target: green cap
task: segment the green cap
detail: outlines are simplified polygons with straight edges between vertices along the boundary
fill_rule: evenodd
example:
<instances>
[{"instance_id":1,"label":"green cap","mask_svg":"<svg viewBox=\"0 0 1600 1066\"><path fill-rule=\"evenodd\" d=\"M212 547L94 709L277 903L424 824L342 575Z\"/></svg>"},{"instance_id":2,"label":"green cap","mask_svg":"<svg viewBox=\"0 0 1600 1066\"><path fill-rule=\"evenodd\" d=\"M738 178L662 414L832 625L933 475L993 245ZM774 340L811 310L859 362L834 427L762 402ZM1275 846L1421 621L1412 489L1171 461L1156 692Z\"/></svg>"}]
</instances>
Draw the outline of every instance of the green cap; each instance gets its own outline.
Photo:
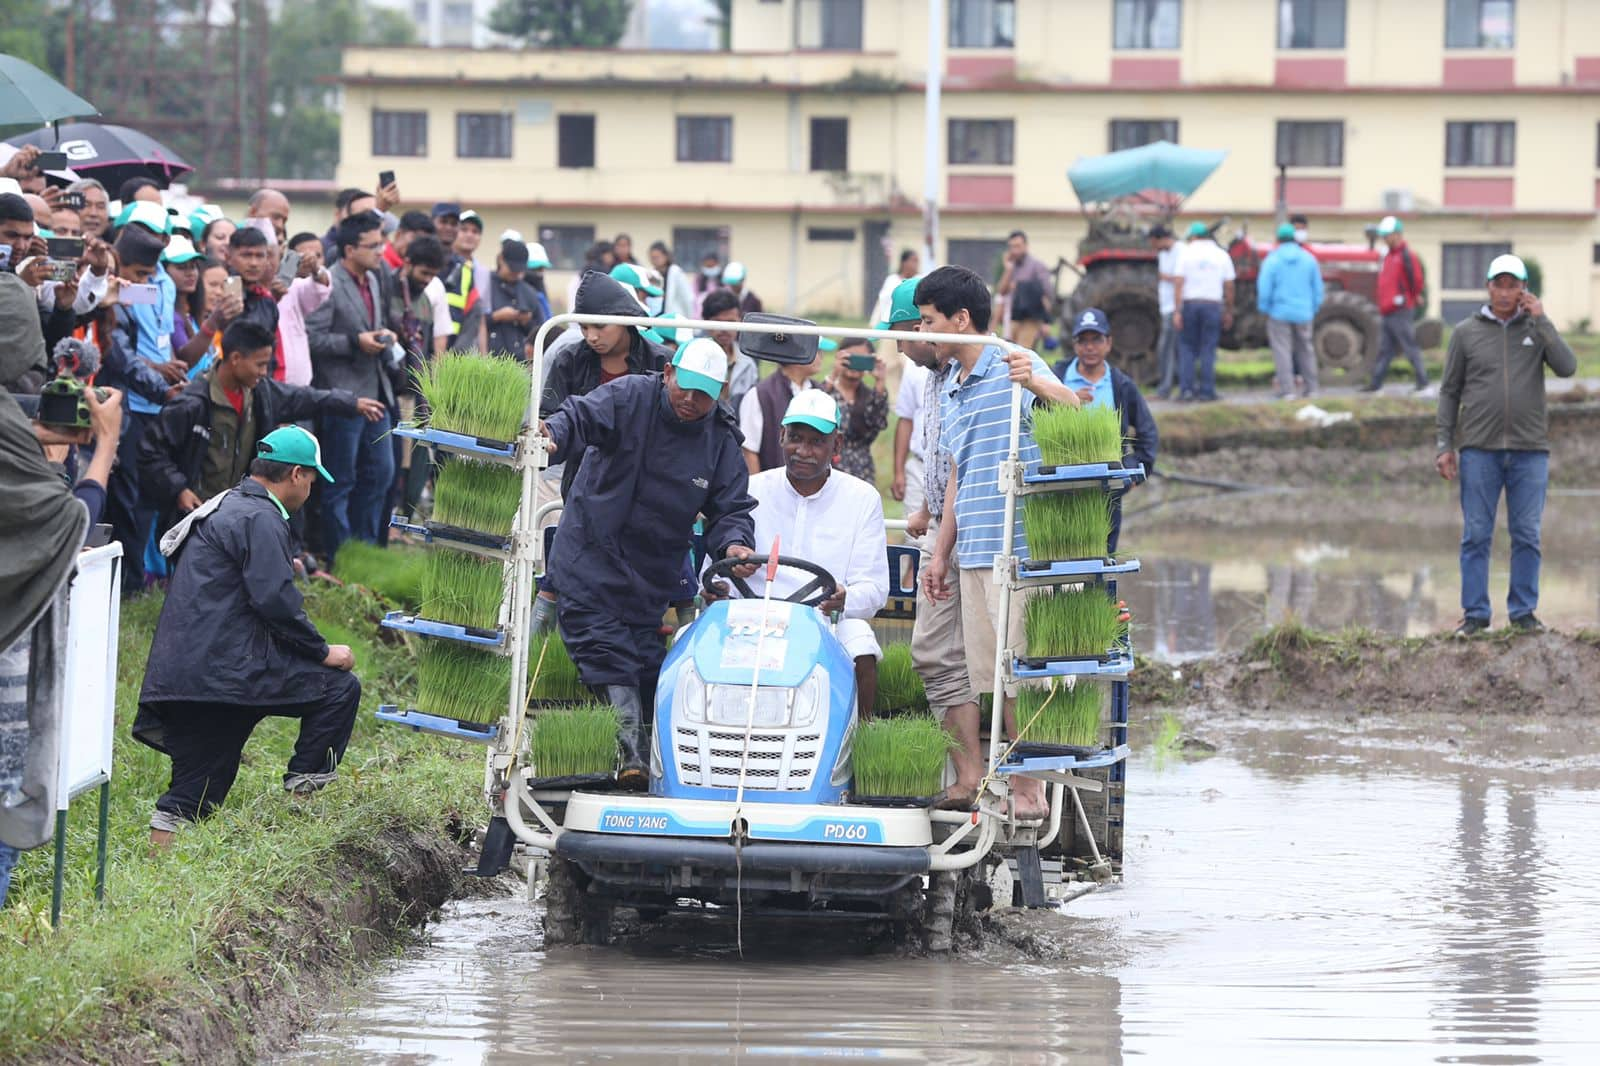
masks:
<instances>
[{"instance_id":1,"label":"green cap","mask_svg":"<svg viewBox=\"0 0 1600 1066\"><path fill-rule=\"evenodd\" d=\"M839 346L839 341L829 338L824 337L818 339L818 347L820 352L833 352L838 350Z\"/></svg>"},{"instance_id":2,"label":"green cap","mask_svg":"<svg viewBox=\"0 0 1600 1066\"><path fill-rule=\"evenodd\" d=\"M895 324L903 322L920 322L920 314L914 300L915 293L920 278L911 278L900 283L892 292L890 309L886 320L877 323L874 329L890 329Z\"/></svg>"},{"instance_id":3,"label":"green cap","mask_svg":"<svg viewBox=\"0 0 1600 1066\"><path fill-rule=\"evenodd\" d=\"M1205 222L1197 220L1191 223L1188 230L1188 237L1203 237L1209 235L1209 228Z\"/></svg>"},{"instance_id":4,"label":"green cap","mask_svg":"<svg viewBox=\"0 0 1600 1066\"><path fill-rule=\"evenodd\" d=\"M674 365L679 388L699 391L713 399L719 398L727 380L728 368L726 356L716 342L708 338L697 338L679 348L670 362Z\"/></svg>"},{"instance_id":5,"label":"green cap","mask_svg":"<svg viewBox=\"0 0 1600 1066\"><path fill-rule=\"evenodd\" d=\"M316 437L299 426L291 425L276 429L260 440L257 446L257 456L271 461L313 468L328 483L335 481L322 464L320 445Z\"/></svg>"},{"instance_id":6,"label":"green cap","mask_svg":"<svg viewBox=\"0 0 1600 1066\"><path fill-rule=\"evenodd\" d=\"M622 284L631 288L644 291L651 296L662 296L662 289L658 286L648 284L634 265L625 263L619 263L610 270L610 276Z\"/></svg>"},{"instance_id":7,"label":"green cap","mask_svg":"<svg viewBox=\"0 0 1600 1066\"><path fill-rule=\"evenodd\" d=\"M801 390L791 401L782 420L783 425L798 423L807 425L826 435L831 435L837 429L839 421L838 405L834 398L820 389L812 388Z\"/></svg>"},{"instance_id":8,"label":"green cap","mask_svg":"<svg viewBox=\"0 0 1600 1066\"><path fill-rule=\"evenodd\" d=\"M1277 238L1280 242L1285 241L1291 241L1295 239L1295 227L1290 223L1286 222L1281 224L1277 227L1276 234Z\"/></svg>"}]
</instances>

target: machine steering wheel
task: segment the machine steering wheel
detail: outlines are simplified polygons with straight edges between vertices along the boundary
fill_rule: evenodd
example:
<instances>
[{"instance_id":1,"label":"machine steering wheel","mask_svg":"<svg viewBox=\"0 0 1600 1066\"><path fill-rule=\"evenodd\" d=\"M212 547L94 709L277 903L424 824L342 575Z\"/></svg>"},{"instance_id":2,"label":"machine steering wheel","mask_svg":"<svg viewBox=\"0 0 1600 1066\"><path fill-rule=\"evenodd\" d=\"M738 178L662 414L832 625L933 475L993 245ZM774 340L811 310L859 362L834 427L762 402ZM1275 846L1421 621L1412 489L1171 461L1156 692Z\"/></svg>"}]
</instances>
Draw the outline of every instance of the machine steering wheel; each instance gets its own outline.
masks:
<instances>
[{"instance_id":1,"label":"machine steering wheel","mask_svg":"<svg viewBox=\"0 0 1600 1066\"><path fill-rule=\"evenodd\" d=\"M818 607L836 592L838 585L833 576L820 565L797 557L778 556L777 564L800 570L812 575L812 580L782 599L808 607ZM710 565L703 574L702 590L709 595L719 598L724 594L711 584L715 578L728 578L743 599L758 599L762 598L752 590L746 580L734 574L733 570L739 566L765 563L758 555L747 558L725 558Z\"/></svg>"}]
</instances>

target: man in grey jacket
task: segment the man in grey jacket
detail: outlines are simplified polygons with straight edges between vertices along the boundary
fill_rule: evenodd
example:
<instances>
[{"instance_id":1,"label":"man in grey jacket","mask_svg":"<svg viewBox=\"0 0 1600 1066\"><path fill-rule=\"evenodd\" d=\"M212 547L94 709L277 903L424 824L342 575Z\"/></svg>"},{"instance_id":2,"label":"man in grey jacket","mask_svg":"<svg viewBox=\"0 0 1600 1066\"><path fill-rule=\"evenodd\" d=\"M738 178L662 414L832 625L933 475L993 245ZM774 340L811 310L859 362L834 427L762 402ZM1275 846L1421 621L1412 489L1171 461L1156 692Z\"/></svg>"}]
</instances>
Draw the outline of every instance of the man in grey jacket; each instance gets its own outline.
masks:
<instances>
[{"instance_id":1,"label":"man in grey jacket","mask_svg":"<svg viewBox=\"0 0 1600 1066\"><path fill-rule=\"evenodd\" d=\"M1536 616L1540 559L1540 529L1548 476L1548 446L1544 372L1546 365L1562 378L1576 372L1576 358L1545 313L1539 298L1527 289L1527 269L1519 257L1504 254L1494 259L1487 272L1488 303L1453 331L1438 402L1436 469L1446 480L1459 479L1464 526L1460 554L1463 618L1455 634L1466 637L1489 628L1491 612L1488 590L1488 563L1498 501L1504 491L1511 544L1510 586L1507 602L1510 624L1525 631L1543 628Z\"/></svg>"}]
</instances>

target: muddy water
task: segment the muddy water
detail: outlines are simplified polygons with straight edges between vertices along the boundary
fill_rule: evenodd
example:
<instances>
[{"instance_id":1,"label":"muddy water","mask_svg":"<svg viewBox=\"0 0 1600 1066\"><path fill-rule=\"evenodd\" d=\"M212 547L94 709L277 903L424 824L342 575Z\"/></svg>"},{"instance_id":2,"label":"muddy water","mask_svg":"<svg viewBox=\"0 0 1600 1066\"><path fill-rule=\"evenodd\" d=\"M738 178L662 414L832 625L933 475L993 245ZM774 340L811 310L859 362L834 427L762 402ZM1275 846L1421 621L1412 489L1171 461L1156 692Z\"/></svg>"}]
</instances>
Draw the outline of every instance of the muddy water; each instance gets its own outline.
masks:
<instances>
[{"instance_id":1,"label":"muddy water","mask_svg":"<svg viewBox=\"0 0 1600 1066\"><path fill-rule=\"evenodd\" d=\"M1600 815L1600 773L1584 760L1553 770L1537 728L1476 744L1467 724L1338 727L1280 723L1212 728L1223 753L1201 761L1141 758L1130 773L1127 881L1048 912L1006 915L989 946L950 961L901 958L863 944L853 930L747 931L747 959L737 959L723 931L691 925L610 949L540 950L536 911L516 900L457 904L421 945L329 1012L288 1061L345 1063L792 1062L845 1058L942 1063L1241 1063L1594 1062L1600 1053L1600 860L1592 844Z\"/></svg>"},{"instance_id":2,"label":"muddy water","mask_svg":"<svg viewBox=\"0 0 1600 1066\"><path fill-rule=\"evenodd\" d=\"M1357 625L1393 635L1418 636L1453 628L1461 617L1459 573L1460 510L1447 490L1420 492L1406 488L1402 507L1391 495L1343 495L1334 499L1306 491L1273 500L1252 500L1223 495L1164 506L1133 516L1126 524L1123 551L1140 559L1143 572L1120 589L1133 611L1140 650L1173 662L1242 647L1263 629L1292 617L1321 630ZM1592 549L1600 529L1600 495L1552 489L1545 514L1539 615L1547 624L1566 631L1600 625L1600 558ZM1504 625L1510 546L1501 514L1491 559L1490 594L1496 625Z\"/></svg>"}]
</instances>

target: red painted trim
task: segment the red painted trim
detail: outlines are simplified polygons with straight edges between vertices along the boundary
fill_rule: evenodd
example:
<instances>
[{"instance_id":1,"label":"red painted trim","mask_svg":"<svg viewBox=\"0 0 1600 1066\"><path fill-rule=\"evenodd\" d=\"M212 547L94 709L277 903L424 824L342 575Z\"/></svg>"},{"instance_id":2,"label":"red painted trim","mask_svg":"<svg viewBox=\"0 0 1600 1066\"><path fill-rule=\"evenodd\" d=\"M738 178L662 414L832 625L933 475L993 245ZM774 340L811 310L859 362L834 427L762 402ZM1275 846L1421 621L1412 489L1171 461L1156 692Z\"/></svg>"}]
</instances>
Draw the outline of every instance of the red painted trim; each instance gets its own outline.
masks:
<instances>
[{"instance_id":1,"label":"red painted trim","mask_svg":"<svg viewBox=\"0 0 1600 1066\"><path fill-rule=\"evenodd\" d=\"M951 78L982 82L1000 78L1010 79L1014 77L1016 64L1014 55L971 55L949 54L946 63L946 75Z\"/></svg>"},{"instance_id":2,"label":"red painted trim","mask_svg":"<svg viewBox=\"0 0 1600 1066\"><path fill-rule=\"evenodd\" d=\"M1138 85L1142 87L1177 87L1181 82L1181 59L1174 57L1130 57L1114 56L1111 65L1111 83L1115 86Z\"/></svg>"},{"instance_id":3,"label":"red painted trim","mask_svg":"<svg viewBox=\"0 0 1600 1066\"><path fill-rule=\"evenodd\" d=\"M1589 84L1600 83L1600 56L1581 56L1575 58L1575 81L1581 84Z\"/></svg>"},{"instance_id":4,"label":"red painted trim","mask_svg":"<svg viewBox=\"0 0 1600 1066\"><path fill-rule=\"evenodd\" d=\"M1279 87L1291 87L1324 89L1344 87L1346 78L1346 63L1344 57L1313 57L1279 56L1275 63L1274 84Z\"/></svg>"},{"instance_id":5,"label":"red painted trim","mask_svg":"<svg viewBox=\"0 0 1600 1066\"><path fill-rule=\"evenodd\" d=\"M1515 61L1511 56L1501 57L1447 57L1443 65L1443 86L1449 90L1486 89L1501 90L1515 85Z\"/></svg>"},{"instance_id":6,"label":"red painted trim","mask_svg":"<svg viewBox=\"0 0 1600 1066\"><path fill-rule=\"evenodd\" d=\"M1010 175L975 175L949 174L947 186L947 199L949 204L985 208L1003 207L1008 208L1014 206L1014 178Z\"/></svg>"},{"instance_id":7,"label":"red painted trim","mask_svg":"<svg viewBox=\"0 0 1600 1066\"><path fill-rule=\"evenodd\" d=\"M1444 181L1444 202L1447 207L1513 208L1515 183L1512 177L1446 177Z\"/></svg>"},{"instance_id":8,"label":"red painted trim","mask_svg":"<svg viewBox=\"0 0 1600 1066\"><path fill-rule=\"evenodd\" d=\"M1297 177L1290 175L1286 182L1286 198L1291 210L1298 211L1337 208L1342 207L1342 177ZM1277 197L1277 183L1274 179L1270 186L1270 195Z\"/></svg>"}]
</instances>

